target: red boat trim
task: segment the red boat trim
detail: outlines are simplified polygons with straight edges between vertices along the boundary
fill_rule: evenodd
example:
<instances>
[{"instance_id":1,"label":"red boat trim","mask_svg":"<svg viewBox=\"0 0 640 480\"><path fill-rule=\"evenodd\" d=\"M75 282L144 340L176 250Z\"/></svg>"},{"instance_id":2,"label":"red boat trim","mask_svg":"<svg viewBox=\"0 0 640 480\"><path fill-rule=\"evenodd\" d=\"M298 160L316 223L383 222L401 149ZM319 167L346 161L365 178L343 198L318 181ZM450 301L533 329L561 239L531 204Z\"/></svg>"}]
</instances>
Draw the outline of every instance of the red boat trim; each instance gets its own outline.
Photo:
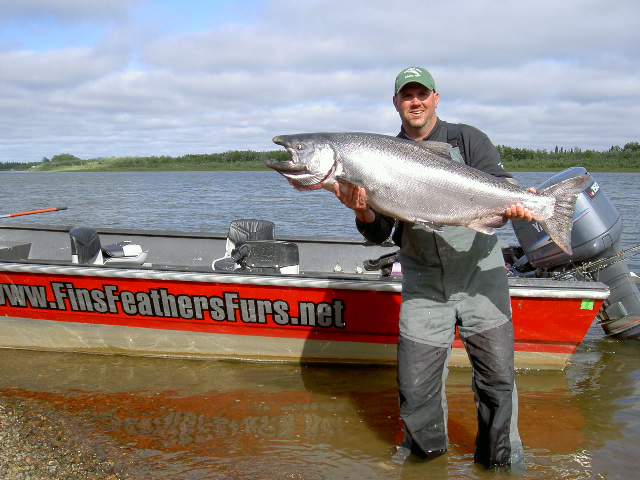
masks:
<instances>
[{"instance_id":1,"label":"red boat trim","mask_svg":"<svg viewBox=\"0 0 640 480\"><path fill-rule=\"evenodd\" d=\"M392 362L398 333L401 283L396 277L389 280L367 275L265 275L111 267L97 267L18 262L0 264L0 347L54 349L178 356L214 356L219 358L342 361L365 363ZM608 288L600 283L547 281L540 279L509 279L515 336L516 359L536 368L562 368L584 336L608 292ZM454 342L454 357L464 359L461 341Z\"/></svg>"}]
</instances>

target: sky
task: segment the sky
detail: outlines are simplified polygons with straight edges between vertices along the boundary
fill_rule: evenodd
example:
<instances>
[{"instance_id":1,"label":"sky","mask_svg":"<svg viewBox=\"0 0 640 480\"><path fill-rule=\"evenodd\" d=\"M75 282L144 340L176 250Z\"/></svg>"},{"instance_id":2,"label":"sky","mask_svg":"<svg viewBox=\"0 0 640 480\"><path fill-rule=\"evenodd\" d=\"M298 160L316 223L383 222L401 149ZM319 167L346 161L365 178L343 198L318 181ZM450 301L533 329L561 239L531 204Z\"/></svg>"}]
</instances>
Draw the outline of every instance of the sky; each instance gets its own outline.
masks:
<instances>
[{"instance_id":1,"label":"sky","mask_svg":"<svg viewBox=\"0 0 640 480\"><path fill-rule=\"evenodd\" d=\"M0 162L36 162L64 152L85 159L102 157L179 155L244 150L268 151L279 148L270 141L275 135L322 131L358 131L397 135L400 123L392 102L394 77L406 66L423 66L433 74L440 97L438 116L445 120L473 125L488 134L495 145L548 150L558 147L602 150L640 140L640 3L636 0L467 0L247 0L239 1L221 0L0 0Z\"/></svg>"}]
</instances>

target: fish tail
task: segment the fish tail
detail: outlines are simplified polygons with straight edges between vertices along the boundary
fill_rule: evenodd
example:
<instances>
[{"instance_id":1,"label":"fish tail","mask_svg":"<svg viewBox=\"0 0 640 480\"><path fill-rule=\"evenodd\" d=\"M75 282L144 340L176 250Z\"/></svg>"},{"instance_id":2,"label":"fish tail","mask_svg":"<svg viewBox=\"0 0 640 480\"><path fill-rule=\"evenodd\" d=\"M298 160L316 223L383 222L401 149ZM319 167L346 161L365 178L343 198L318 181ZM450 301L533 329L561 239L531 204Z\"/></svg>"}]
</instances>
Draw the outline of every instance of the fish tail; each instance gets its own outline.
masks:
<instances>
[{"instance_id":1,"label":"fish tail","mask_svg":"<svg viewBox=\"0 0 640 480\"><path fill-rule=\"evenodd\" d=\"M535 219L543 228L547 233L553 242L562 250L569 255L572 255L571 242L571 233L576 202L578 194L582 192L586 184L590 180L589 176L584 175L571 178L537 191L538 194L554 198L555 202L553 213L548 219Z\"/></svg>"}]
</instances>

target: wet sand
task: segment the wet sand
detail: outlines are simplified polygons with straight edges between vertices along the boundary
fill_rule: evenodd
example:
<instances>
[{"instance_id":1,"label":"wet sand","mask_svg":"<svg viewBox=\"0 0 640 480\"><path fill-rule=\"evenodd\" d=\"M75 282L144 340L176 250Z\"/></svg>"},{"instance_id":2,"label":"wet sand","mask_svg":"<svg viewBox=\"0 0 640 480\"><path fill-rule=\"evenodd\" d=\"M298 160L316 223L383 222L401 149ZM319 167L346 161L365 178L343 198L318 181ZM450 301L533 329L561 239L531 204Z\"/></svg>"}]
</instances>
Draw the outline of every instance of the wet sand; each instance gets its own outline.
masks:
<instances>
[{"instance_id":1,"label":"wet sand","mask_svg":"<svg viewBox=\"0 0 640 480\"><path fill-rule=\"evenodd\" d=\"M47 406L36 400L0 396L0 478L8 480L36 479L43 480L81 479L88 480L154 479L153 474L144 467L142 459L137 459L134 453L117 446L107 438L98 434L84 423L80 423L69 417L61 415L56 409Z\"/></svg>"}]
</instances>

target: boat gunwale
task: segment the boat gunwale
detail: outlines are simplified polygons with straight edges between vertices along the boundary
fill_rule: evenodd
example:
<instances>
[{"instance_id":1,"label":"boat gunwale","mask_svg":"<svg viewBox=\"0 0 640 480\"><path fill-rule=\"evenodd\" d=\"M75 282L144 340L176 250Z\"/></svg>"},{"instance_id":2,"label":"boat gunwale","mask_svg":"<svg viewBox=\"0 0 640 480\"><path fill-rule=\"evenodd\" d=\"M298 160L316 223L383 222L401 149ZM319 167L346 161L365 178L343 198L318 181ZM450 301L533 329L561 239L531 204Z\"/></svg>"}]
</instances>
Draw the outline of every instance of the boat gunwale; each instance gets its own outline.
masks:
<instances>
[{"instance_id":1,"label":"boat gunwale","mask_svg":"<svg viewBox=\"0 0 640 480\"><path fill-rule=\"evenodd\" d=\"M245 273L198 270L192 267L181 267L173 266L161 267L155 266L134 268L123 265L76 265L63 262L46 262L33 260L5 262L0 260L0 271L58 275L123 278L206 283L215 283L268 286L286 288L340 289L400 293L402 288L401 276L380 277L373 274L344 274L321 272L305 272L298 274ZM610 294L609 288L605 283L573 280L563 281L539 278L508 277L510 297L568 299L573 298L599 300L605 300Z\"/></svg>"},{"instance_id":2,"label":"boat gunwale","mask_svg":"<svg viewBox=\"0 0 640 480\"><path fill-rule=\"evenodd\" d=\"M17 271L46 274L101 276L125 278L223 283L227 284L264 285L281 287L346 289L359 290L401 292L401 275L381 276L377 273L347 273L304 270L297 274L284 274L246 273L214 271L207 267L153 264L149 266L137 267L130 265L77 265L65 261L41 259L0 260L0 271ZM576 280L556 280L543 278L508 276L510 297L539 298L573 298L603 300L609 297L610 289L605 283ZM100 234L145 237L226 240L226 233L128 229L114 228L100 228L95 230ZM352 245L364 248L375 245L361 238L306 236L276 236L277 239L308 245ZM0 230L19 230L67 233L71 227L62 225L40 224L16 224L2 223ZM395 247L390 241L378 246Z\"/></svg>"}]
</instances>

